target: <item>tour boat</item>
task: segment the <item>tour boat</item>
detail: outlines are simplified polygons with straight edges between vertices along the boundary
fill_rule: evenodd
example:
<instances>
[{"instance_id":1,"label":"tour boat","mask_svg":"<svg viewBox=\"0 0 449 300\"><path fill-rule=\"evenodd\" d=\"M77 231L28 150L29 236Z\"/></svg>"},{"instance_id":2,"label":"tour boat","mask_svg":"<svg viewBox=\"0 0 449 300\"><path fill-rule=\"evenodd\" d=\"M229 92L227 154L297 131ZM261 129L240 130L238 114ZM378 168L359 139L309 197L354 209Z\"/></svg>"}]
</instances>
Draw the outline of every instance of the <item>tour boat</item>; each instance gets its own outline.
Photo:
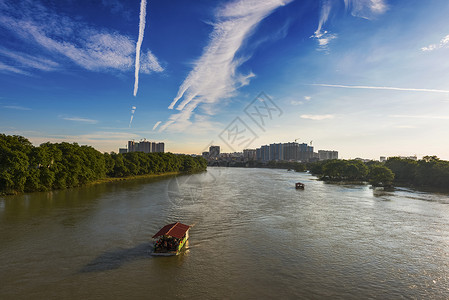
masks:
<instances>
[{"instance_id":1,"label":"tour boat","mask_svg":"<svg viewBox=\"0 0 449 300\"><path fill-rule=\"evenodd\" d=\"M167 256L178 255L181 251L181 250L185 245L189 237L189 232L190 226L177 222L165 226L156 233L152 238L157 239L154 243L154 251L150 254L157 256Z\"/></svg>"},{"instance_id":2,"label":"tour boat","mask_svg":"<svg viewBox=\"0 0 449 300\"><path fill-rule=\"evenodd\" d=\"M303 183L299 182L298 181L295 185L295 188L298 189L304 189L305 185Z\"/></svg>"}]
</instances>

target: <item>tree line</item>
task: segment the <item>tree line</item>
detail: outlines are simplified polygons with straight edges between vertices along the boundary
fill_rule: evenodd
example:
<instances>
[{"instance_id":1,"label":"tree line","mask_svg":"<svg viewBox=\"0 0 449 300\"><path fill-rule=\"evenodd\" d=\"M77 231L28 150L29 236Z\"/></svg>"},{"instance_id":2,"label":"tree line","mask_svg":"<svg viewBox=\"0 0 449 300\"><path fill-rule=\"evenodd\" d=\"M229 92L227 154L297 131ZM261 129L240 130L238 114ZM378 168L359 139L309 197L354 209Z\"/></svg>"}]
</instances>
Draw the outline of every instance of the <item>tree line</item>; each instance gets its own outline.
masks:
<instances>
[{"instance_id":1,"label":"tree line","mask_svg":"<svg viewBox=\"0 0 449 300\"><path fill-rule=\"evenodd\" d=\"M367 181L374 185L407 185L411 186L449 189L449 161L442 160L435 156L425 156L420 160L405 159L398 157L391 157L383 163L372 161L365 163L358 160L330 160L309 164L308 168L312 174L319 176L322 180L337 181Z\"/></svg>"},{"instance_id":2,"label":"tree line","mask_svg":"<svg viewBox=\"0 0 449 300\"><path fill-rule=\"evenodd\" d=\"M318 176L321 180L332 181L349 181L354 182L367 181L374 186L392 186L395 176L395 175L392 171L382 163L373 161L366 163L360 160L350 160L335 159L331 160L327 160L308 164L308 168L312 174Z\"/></svg>"},{"instance_id":3,"label":"tree line","mask_svg":"<svg viewBox=\"0 0 449 300\"><path fill-rule=\"evenodd\" d=\"M0 194L9 194L21 192L46 191L80 186L100 179L172 172L183 172L187 173L203 171L207 168L207 161L200 157L194 157L187 155L177 155L170 153L152 153L134 152L122 154L110 153L102 153L89 146L81 146L76 143L44 143L37 147L33 146L29 140L21 136L0 134Z\"/></svg>"},{"instance_id":4,"label":"tree line","mask_svg":"<svg viewBox=\"0 0 449 300\"><path fill-rule=\"evenodd\" d=\"M445 189L449 189L449 161L442 160L435 156L424 156L422 159L417 161L409 159L403 159L396 157L390 158L385 162L385 166L392 170L395 175L395 181L399 184L405 184L423 187L433 187Z\"/></svg>"}]
</instances>

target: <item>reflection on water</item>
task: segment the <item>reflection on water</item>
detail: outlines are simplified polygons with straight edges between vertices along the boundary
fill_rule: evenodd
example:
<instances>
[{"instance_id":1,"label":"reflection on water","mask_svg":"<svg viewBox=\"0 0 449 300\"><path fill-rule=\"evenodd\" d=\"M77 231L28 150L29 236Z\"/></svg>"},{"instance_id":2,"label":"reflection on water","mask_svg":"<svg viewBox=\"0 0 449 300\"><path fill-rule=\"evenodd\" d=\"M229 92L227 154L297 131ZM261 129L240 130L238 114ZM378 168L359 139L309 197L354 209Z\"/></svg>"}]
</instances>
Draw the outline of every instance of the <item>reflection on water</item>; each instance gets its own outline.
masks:
<instances>
[{"instance_id":1,"label":"reflection on water","mask_svg":"<svg viewBox=\"0 0 449 300\"><path fill-rule=\"evenodd\" d=\"M449 299L449 196L444 194L418 192L402 188L391 191L372 189L367 185L340 185L323 183L308 174L266 169L210 168L208 172L172 178L105 184L76 189L0 198L0 299L21 299L38 298L49 299L74 298L79 299L168 298L314 298L351 299L369 298L381 299L401 298ZM152 249L151 236L164 225L174 221L193 225L188 245L181 255L173 257L154 257L150 255ZM298 181L305 183L305 190L296 190L293 185Z\"/></svg>"}]
</instances>

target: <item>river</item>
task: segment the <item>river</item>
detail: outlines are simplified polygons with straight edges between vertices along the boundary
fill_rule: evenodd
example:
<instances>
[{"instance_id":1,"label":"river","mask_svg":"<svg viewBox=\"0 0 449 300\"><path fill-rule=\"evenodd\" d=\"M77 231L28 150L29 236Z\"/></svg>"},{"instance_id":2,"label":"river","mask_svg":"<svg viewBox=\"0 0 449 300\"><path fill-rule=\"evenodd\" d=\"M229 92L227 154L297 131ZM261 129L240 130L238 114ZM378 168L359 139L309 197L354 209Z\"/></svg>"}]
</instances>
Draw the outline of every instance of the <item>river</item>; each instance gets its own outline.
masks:
<instances>
[{"instance_id":1,"label":"river","mask_svg":"<svg viewBox=\"0 0 449 300\"><path fill-rule=\"evenodd\" d=\"M368 185L325 184L309 174L267 169L209 168L206 173L164 178L115 182L68 190L0 197L0 299L154 299L158 298L245 299L273 298L286 299L399 299L449 299L449 195L420 192L407 189L391 191L372 190ZM192 225L189 243L181 255L173 257L154 257L149 254L152 248L151 237L164 225L175 221ZM305 183L305 190L295 190L294 185L298 181Z\"/></svg>"}]
</instances>

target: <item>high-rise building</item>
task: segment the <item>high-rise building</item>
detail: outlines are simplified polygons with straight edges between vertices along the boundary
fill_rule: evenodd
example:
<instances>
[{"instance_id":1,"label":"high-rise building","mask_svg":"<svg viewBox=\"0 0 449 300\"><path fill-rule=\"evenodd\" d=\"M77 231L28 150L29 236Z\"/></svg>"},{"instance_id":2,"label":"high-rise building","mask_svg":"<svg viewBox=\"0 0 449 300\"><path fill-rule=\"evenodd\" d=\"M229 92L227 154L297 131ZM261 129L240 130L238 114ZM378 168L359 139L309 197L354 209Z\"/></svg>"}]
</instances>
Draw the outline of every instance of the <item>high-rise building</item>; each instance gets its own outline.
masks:
<instances>
[{"instance_id":1,"label":"high-rise building","mask_svg":"<svg viewBox=\"0 0 449 300\"><path fill-rule=\"evenodd\" d=\"M256 151L256 160L258 161L262 161L261 152L261 148L257 148Z\"/></svg>"},{"instance_id":2,"label":"high-rise building","mask_svg":"<svg viewBox=\"0 0 449 300\"><path fill-rule=\"evenodd\" d=\"M283 160L290 161L296 161L298 160L299 152L299 144L295 142L291 142L287 143L284 143L283 146Z\"/></svg>"},{"instance_id":3,"label":"high-rise building","mask_svg":"<svg viewBox=\"0 0 449 300\"><path fill-rule=\"evenodd\" d=\"M283 160L283 145L282 143L279 143L275 144L270 144L270 160L273 160L278 161Z\"/></svg>"},{"instance_id":4,"label":"high-rise building","mask_svg":"<svg viewBox=\"0 0 449 300\"><path fill-rule=\"evenodd\" d=\"M165 152L165 144L162 142L158 143L144 140L143 141L137 142L132 141L128 141L128 148L126 152L142 152L146 153L161 152ZM124 152L119 152L122 153Z\"/></svg>"},{"instance_id":5,"label":"high-rise building","mask_svg":"<svg viewBox=\"0 0 449 300\"><path fill-rule=\"evenodd\" d=\"M313 148L312 146L308 146L308 144L304 143L300 144L299 145L299 151L298 160L302 161L304 162L310 160L312 157L313 159Z\"/></svg>"},{"instance_id":6,"label":"high-rise building","mask_svg":"<svg viewBox=\"0 0 449 300\"><path fill-rule=\"evenodd\" d=\"M323 160L338 159L338 151L320 150L318 150L318 156L319 160Z\"/></svg>"},{"instance_id":7,"label":"high-rise building","mask_svg":"<svg viewBox=\"0 0 449 300\"><path fill-rule=\"evenodd\" d=\"M244 149L243 152L243 156L244 160L249 161L251 161L256 160L257 156L256 151L256 149Z\"/></svg>"},{"instance_id":8,"label":"high-rise building","mask_svg":"<svg viewBox=\"0 0 449 300\"><path fill-rule=\"evenodd\" d=\"M139 142L137 147L137 151L144 152L144 153L148 153L152 152L151 150L151 146L152 142L144 140L144 141Z\"/></svg>"},{"instance_id":9,"label":"high-rise building","mask_svg":"<svg viewBox=\"0 0 449 300\"><path fill-rule=\"evenodd\" d=\"M136 143L133 141L128 141L128 152L135 152L137 150L136 147Z\"/></svg>"},{"instance_id":10,"label":"high-rise building","mask_svg":"<svg viewBox=\"0 0 449 300\"><path fill-rule=\"evenodd\" d=\"M266 145L262 146L261 147L261 161L266 162L268 162L270 159L270 146Z\"/></svg>"},{"instance_id":11,"label":"high-rise building","mask_svg":"<svg viewBox=\"0 0 449 300\"><path fill-rule=\"evenodd\" d=\"M212 158L218 158L220 155L220 146L213 146L213 145L209 147L209 157Z\"/></svg>"},{"instance_id":12,"label":"high-rise building","mask_svg":"<svg viewBox=\"0 0 449 300\"><path fill-rule=\"evenodd\" d=\"M156 152L160 152L164 153L165 151L165 144L162 142L158 143L157 144L155 143L153 144L156 144L155 151Z\"/></svg>"}]
</instances>

